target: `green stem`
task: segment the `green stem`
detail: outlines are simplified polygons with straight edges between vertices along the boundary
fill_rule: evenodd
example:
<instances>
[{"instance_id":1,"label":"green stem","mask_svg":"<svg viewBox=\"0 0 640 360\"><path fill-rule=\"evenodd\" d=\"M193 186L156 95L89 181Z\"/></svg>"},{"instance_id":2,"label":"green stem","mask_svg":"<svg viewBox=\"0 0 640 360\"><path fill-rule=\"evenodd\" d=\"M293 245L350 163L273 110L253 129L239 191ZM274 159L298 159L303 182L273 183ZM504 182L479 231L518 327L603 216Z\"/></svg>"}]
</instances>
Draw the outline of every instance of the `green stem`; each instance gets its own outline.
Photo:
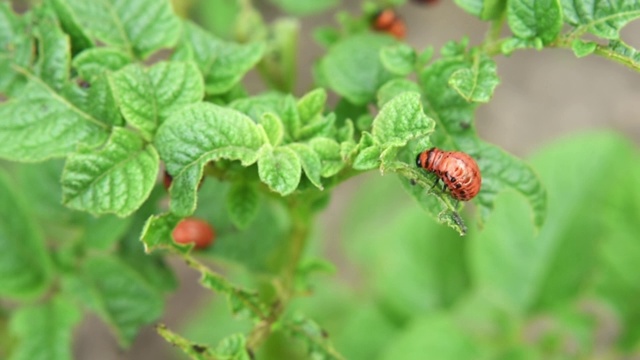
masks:
<instances>
[{"instance_id":1,"label":"green stem","mask_svg":"<svg viewBox=\"0 0 640 360\"><path fill-rule=\"evenodd\" d=\"M597 45L594 51L594 54L605 58L623 65L635 71L640 72L640 63L639 63L628 57L626 57L619 53L612 51L609 47L602 45ZM552 43L547 46L550 47L561 48L568 49L572 49L572 44L576 37L574 34L570 33L569 35L561 37Z\"/></svg>"},{"instance_id":2,"label":"green stem","mask_svg":"<svg viewBox=\"0 0 640 360\"><path fill-rule=\"evenodd\" d=\"M599 44L594 51L595 54L606 58L613 61L621 64L635 71L640 72L640 63L636 62L631 59L613 51L610 49Z\"/></svg>"},{"instance_id":3,"label":"green stem","mask_svg":"<svg viewBox=\"0 0 640 360\"><path fill-rule=\"evenodd\" d=\"M491 43L499 40L501 35L505 20L505 15L503 14L497 19L492 21L489 30L486 35L484 43Z\"/></svg>"},{"instance_id":4,"label":"green stem","mask_svg":"<svg viewBox=\"0 0 640 360\"><path fill-rule=\"evenodd\" d=\"M272 326L281 316L289 303L295 295L295 278L298 267L302 257L311 228L311 224L312 220L311 213L307 205L306 197L292 197L287 203L292 224L293 225L289 234L288 261L287 265L283 269L276 286L278 291L278 298L273 305L267 317L254 326L249 336L247 343L248 348L254 350L260 347L270 335Z\"/></svg>"}]
</instances>

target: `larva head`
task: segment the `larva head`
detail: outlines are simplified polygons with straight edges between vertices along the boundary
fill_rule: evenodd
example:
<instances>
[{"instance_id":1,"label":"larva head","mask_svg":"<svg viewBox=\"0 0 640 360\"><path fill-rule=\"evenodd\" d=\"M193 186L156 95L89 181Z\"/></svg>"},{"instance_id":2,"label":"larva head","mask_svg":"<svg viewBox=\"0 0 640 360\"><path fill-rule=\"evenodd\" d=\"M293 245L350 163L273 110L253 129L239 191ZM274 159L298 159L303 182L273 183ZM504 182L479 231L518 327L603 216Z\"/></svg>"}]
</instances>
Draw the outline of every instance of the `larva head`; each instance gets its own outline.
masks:
<instances>
[{"instance_id":1,"label":"larva head","mask_svg":"<svg viewBox=\"0 0 640 360\"><path fill-rule=\"evenodd\" d=\"M431 148L429 149L424 151L418 154L416 158L416 165L421 168L427 169L428 168L430 155L431 153L435 148Z\"/></svg>"},{"instance_id":2,"label":"larva head","mask_svg":"<svg viewBox=\"0 0 640 360\"><path fill-rule=\"evenodd\" d=\"M422 156L424 152L420 152L422 153L418 153L418 155L416 157L416 163L417 167L422 168Z\"/></svg>"}]
</instances>

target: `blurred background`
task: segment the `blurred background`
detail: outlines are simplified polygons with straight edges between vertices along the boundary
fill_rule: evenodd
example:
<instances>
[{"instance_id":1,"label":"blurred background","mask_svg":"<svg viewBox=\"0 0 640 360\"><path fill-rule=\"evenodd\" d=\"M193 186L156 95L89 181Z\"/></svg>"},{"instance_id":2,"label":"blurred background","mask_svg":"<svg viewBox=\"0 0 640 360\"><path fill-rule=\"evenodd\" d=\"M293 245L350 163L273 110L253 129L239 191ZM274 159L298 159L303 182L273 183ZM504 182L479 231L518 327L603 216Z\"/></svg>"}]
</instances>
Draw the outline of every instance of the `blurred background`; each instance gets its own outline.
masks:
<instances>
[{"instance_id":1,"label":"blurred background","mask_svg":"<svg viewBox=\"0 0 640 360\"><path fill-rule=\"evenodd\" d=\"M495 347L495 358L640 358L640 309L640 279L625 272L640 261L640 237L638 201L638 145L640 141L640 74L596 56L577 59L569 50L519 51L509 57L496 57L501 82L491 103L480 107L475 121L482 137L516 155L530 159L550 191L549 224L536 235L519 218L527 218L527 206L516 196L501 196L497 210L481 234L473 227L470 235L462 239L451 230L433 223L402 191L395 178L374 173L351 180L338 188L318 224L310 252L327 258L336 265L336 274L317 276L313 297L298 300L296 306L328 330L340 351L350 359L425 359L425 352L445 355L431 358L473 358L487 347ZM171 295L163 321L171 328L201 342L215 344L223 335L248 329L247 323L230 319L225 301L198 286L197 275L175 258L171 262L179 277L179 290ZM484 36L488 25L462 11L451 0L442 0L428 7L410 2L397 10L407 25L407 42L418 50L467 36L477 45ZM120 350L105 324L90 315L76 332L74 350L78 359L106 360L117 359L177 359L182 358L151 328L144 329L129 351ZM342 0L339 7L301 18L297 96L313 88L311 65L324 51L313 39L311 30L320 25L334 25L337 10L360 14L360 0ZM211 30L219 16L206 0L173 0L175 9ZM266 358L297 358L300 350L277 337L267 344ZM616 254L628 254L617 270L628 282L616 288L620 297L606 296L610 264L617 264ZM640 49L640 21L625 27L621 38ZM269 1L255 1L267 21L286 15ZM252 72L244 82L253 94L265 88L258 76ZM617 187L622 195L602 195L601 188ZM622 239L610 248L599 246L617 235ZM531 269L538 264L550 264L541 276ZM476 337L464 335L453 325L460 323ZM589 186L582 186L575 178L589 176ZM547 260L526 264L538 256Z\"/></svg>"}]
</instances>

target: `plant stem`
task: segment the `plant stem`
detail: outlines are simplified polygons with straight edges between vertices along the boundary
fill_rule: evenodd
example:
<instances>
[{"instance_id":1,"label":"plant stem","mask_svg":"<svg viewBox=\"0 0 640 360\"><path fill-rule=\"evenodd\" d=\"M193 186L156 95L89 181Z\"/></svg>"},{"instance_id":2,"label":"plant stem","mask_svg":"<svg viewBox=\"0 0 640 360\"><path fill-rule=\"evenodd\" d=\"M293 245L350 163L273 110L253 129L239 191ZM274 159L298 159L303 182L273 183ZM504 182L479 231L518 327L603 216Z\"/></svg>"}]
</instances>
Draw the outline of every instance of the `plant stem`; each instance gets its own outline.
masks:
<instances>
[{"instance_id":1,"label":"plant stem","mask_svg":"<svg viewBox=\"0 0 640 360\"><path fill-rule=\"evenodd\" d=\"M270 335L272 325L278 320L295 294L295 276L306 245L306 242L310 232L312 219L311 214L306 198L293 196L287 203L292 225L289 235L288 248L289 255L288 262L284 267L276 285L278 294L278 298L272 306L268 317L264 319L254 326L249 336L247 343L248 348L254 350L260 347Z\"/></svg>"}]
</instances>

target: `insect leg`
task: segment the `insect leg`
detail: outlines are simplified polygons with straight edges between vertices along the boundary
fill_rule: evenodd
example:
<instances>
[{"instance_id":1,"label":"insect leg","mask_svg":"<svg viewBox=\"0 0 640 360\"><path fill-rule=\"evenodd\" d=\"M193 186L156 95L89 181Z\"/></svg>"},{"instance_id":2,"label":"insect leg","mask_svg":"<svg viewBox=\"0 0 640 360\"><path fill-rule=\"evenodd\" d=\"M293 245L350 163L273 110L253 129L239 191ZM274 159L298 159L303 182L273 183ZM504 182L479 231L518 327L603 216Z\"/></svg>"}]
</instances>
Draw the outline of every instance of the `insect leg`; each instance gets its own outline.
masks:
<instances>
[{"instance_id":1,"label":"insect leg","mask_svg":"<svg viewBox=\"0 0 640 360\"><path fill-rule=\"evenodd\" d=\"M429 188L428 193L430 193L433 189L433 188L437 186L440 180L441 179L437 178L436 179L432 186Z\"/></svg>"}]
</instances>

